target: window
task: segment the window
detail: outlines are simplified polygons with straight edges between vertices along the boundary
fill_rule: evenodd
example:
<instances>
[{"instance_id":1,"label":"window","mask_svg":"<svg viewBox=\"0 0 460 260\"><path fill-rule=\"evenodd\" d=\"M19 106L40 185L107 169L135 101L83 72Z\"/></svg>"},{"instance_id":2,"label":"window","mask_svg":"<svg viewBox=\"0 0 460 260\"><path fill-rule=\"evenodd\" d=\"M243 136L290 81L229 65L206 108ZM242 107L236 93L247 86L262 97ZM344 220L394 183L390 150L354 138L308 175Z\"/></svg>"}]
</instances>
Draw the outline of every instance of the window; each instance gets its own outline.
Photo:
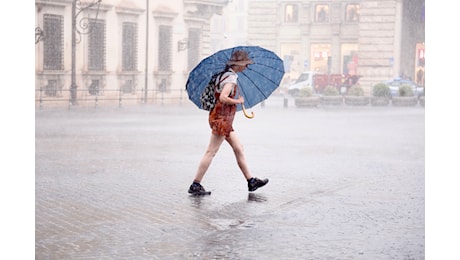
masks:
<instances>
[{"instance_id":1,"label":"window","mask_svg":"<svg viewBox=\"0 0 460 260\"><path fill-rule=\"evenodd\" d=\"M315 21L320 23L324 23L329 21L329 6L327 5L319 4L321 5L316 5L315 12Z\"/></svg>"},{"instance_id":2,"label":"window","mask_svg":"<svg viewBox=\"0 0 460 260\"><path fill-rule=\"evenodd\" d=\"M44 36L43 40L44 44L44 59L43 64L44 70L63 70L63 16L57 15L48 14L44 14L44 30L43 28Z\"/></svg>"},{"instance_id":3,"label":"window","mask_svg":"<svg viewBox=\"0 0 460 260\"><path fill-rule=\"evenodd\" d=\"M171 69L171 64L172 42L172 26L160 25L159 28L159 37L158 42L159 40L158 58L159 56L158 64L159 70L164 71L170 71Z\"/></svg>"},{"instance_id":4,"label":"window","mask_svg":"<svg viewBox=\"0 0 460 260\"><path fill-rule=\"evenodd\" d=\"M123 23L122 40L122 71L137 71L137 24L133 23L126 22Z\"/></svg>"},{"instance_id":5,"label":"window","mask_svg":"<svg viewBox=\"0 0 460 260\"><path fill-rule=\"evenodd\" d=\"M160 91L161 92L166 92L167 88L167 80L163 78L162 80L161 78L161 81L158 87L158 88Z\"/></svg>"},{"instance_id":6,"label":"window","mask_svg":"<svg viewBox=\"0 0 460 260\"><path fill-rule=\"evenodd\" d=\"M57 90L58 92L57 84L57 80L48 80L48 84L49 85L45 86L45 95L48 96L57 96Z\"/></svg>"},{"instance_id":7,"label":"window","mask_svg":"<svg viewBox=\"0 0 460 260\"><path fill-rule=\"evenodd\" d=\"M289 4L288 3L285 7L284 21L288 23L293 23L298 22L298 10L297 5Z\"/></svg>"},{"instance_id":8,"label":"window","mask_svg":"<svg viewBox=\"0 0 460 260\"><path fill-rule=\"evenodd\" d=\"M358 64L358 44L342 44L341 48L342 60L342 74L347 75L353 76L357 74Z\"/></svg>"},{"instance_id":9,"label":"window","mask_svg":"<svg viewBox=\"0 0 460 260\"><path fill-rule=\"evenodd\" d=\"M134 84L133 80L125 80L125 84L122 87L123 94L124 93L132 93L134 90Z\"/></svg>"},{"instance_id":10,"label":"window","mask_svg":"<svg viewBox=\"0 0 460 260\"><path fill-rule=\"evenodd\" d=\"M201 38L200 34L200 30L195 28L191 28L190 30L189 28L188 43L188 48L189 46L188 55L188 69L191 70L199 63L200 45L201 40L199 39Z\"/></svg>"},{"instance_id":11,"label":"window","mask_svg":"<svg viewBox=\"0 0 460 260\"><path fill-rule=\"evenodd\" d=\"M345 13L346 21L349 22L357 22L359 21L360 9L360 5L358 4L348 4L346 7L346 15Z\"/></svg>"},{"instance_id":12,"label":"window","mask_svg":"<svg viewBox=\"0 0 460 260\"><path fill-rule=\"evenodd\" d=\"M88 42L88 70L95 71L101 71L105 70L105 21L92 19L90 23L90 28Z\"/></svg>"},{"instance_id":13,"label":"window","mask_svg":"<svg viewBox=\"0 0 460 260\"><path fill-rule=\"evenodd\" d=\"M322 73L328 73L330 68L331 56L331 45L329 44L312 44L311 47L311 67L313 71L316 71Z\"/></svg>"},{"instance_id":14,"label":"window","mask_svg":"<svg viewBox=\"0 0 460 260\"><path fill-rule=\"evenodd\" d=\"M100 87L99 88L100 82L99 80L92 80L90 86L88 88L89 94L92 95L99 95L99 91Z\"/></svg>"}]
</instances>

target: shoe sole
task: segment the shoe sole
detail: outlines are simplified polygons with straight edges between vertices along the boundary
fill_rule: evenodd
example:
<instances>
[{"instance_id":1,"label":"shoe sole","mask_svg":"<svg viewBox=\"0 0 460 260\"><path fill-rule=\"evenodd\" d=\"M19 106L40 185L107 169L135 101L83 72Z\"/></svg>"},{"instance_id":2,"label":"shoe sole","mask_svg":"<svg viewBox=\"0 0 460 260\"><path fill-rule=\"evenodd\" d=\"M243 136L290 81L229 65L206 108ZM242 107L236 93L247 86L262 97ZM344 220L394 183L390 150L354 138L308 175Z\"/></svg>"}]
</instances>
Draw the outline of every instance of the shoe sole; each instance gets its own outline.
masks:
<instances>
[{"instance_id":1,"label":"shoe sole","mask_svg":"<svg viewBox=\"0 0 460 260\"><path fill-rule=\"evenodd\" d=\"M188 192L193 196L199 196L210 195L211 193L210 191L206 191L204 192L196 192L192 193Z\"/></svg>"}]
</instances>

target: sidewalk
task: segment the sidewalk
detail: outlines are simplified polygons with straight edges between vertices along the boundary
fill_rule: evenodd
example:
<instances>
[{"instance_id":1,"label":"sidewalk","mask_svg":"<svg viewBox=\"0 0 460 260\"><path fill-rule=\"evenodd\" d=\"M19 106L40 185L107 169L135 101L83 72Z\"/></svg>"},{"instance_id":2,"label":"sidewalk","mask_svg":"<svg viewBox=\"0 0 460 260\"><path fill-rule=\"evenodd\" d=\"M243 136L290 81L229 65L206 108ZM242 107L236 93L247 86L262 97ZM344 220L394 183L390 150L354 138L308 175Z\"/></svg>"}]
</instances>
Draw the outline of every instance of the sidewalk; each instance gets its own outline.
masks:
<instances>
[{"instance_id":1,"label":"sidewalk","mask_svg":"<svg viewBox=\"0 0 460 260\"><path fill-rule=\"evenodd\" d=\"M245 147L247 160L254 176L271 179L267 186L252 193L247 192L247 185L236 164L230 147L224 143L202 183L213 195L205 197L189 197L187 190L209 139L207 114L190 105L174 106L144 106L121 108L49 109L36 112L36 259L424 259L425 239L424 213L425 111L419 107L297 109L293 107L283 108L282 103L266 103L265 107L254 107L255 119L247 119L239 112L233 125Z\"/></svg>"}]
</instances>

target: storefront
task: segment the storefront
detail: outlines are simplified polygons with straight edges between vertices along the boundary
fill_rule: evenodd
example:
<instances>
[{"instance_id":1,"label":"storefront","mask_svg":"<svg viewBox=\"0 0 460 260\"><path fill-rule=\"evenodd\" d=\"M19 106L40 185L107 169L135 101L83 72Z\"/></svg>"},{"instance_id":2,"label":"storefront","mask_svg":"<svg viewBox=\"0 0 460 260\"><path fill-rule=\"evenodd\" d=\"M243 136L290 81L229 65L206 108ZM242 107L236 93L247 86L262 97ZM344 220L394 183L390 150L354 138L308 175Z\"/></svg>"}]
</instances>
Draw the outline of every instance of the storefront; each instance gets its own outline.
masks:
<instances>
[{"instance_id":1,"label":"storefront","mask_svg":"<svg viewBox=\"0 0 460 260\"><path fill-rule=\"evenodd\" d=\"M311 47L311 68L312 70L321 74L326 74L330 72L331 60L332 59L331 54L331 45L329 44L312 44Z\"/></svg>"},{"instance_id":2,"label":"storefront","mask_svg":"<svg viewBox=\"0 0 460 260\"><path fill-rule=\"evenodd\" d=\"M343 75L348 75L353 76L358 75L358 44L342 44L341 47L342 68L341 71Z\"/></svg>"},{"instance_id":3,"label":"storefront","mask_svg":"<svg viewBox=\"0 0 460 260\"><path fill-rule=\"evenodd\" d=\"M416 44L415 65L415 73L414 77L415 81L418 85L425 86L425 44L423 43L418 43Z\"/></svg>"}]
</instances>

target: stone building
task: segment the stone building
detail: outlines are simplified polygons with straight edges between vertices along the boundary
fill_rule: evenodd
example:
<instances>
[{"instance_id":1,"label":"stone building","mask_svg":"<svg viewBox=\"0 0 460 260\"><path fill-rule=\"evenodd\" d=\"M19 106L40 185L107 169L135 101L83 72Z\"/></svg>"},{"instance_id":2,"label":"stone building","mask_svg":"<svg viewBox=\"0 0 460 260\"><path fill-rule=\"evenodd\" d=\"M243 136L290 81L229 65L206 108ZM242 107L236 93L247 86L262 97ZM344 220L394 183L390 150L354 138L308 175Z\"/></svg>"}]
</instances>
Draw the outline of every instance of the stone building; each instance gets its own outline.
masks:
<instances>
[{"instance_id":1,"label":"stone building","mask_svg":"<svg viewBox=\"0 0 460 260\"><path fill-rule=\"evenodd\" d=\"M161 102L177 102L178 98L186 99L184 85L189 72L203 57L210 54L210 19L213 14L220 14L228 0L171 0L166 2L158 0L90 0L86 1L66 0L35 0L35 7L35 54L36 81L35 89L37 105L48 104L68 104L72 105L99 102L155 102L161 98ZM75 30L75 42L71 37Z\"/></svg>"},{"instance_id":2,"label":"stone building","mask_svg":"<svg viewBox=\"0 0 460 260\"><path fill-rule=\"evenodd\" d=\"M250 0L248 8L248 41L256 45L260 45L276 51L284 61L286 66L286 74L285 79L294 79L303 71L318 71L322 73L355 74L362 76L360 80L360 85L367 86L399 76L405 78L416 79L418 69L424 70L425 36L424 38L425 20L424 14L425 6L424 0L305 0Z\"/></svg>"},{"instance_id":3,"label":"stone building","mask_svg":"<svg viewBox=\"0 0 460 260\"><path fill-rule=\"evenodd\" d=\"M218 50L236 45L258 45L273 51L284 60L286 68L285 81L296 78L302 71L313 70L326 73L357 74L361 76L360 85L367 86L398 76L415 79L419 71L424 72L424 0L192 0L89 0L85 1L67 0L35 0L35 54L36 78L35 82L36 104L76 104L112 102L124 103L157 102L175 102L188 99L184 86L190 71L201 59Z\"/></svg>"}]
</instances>

